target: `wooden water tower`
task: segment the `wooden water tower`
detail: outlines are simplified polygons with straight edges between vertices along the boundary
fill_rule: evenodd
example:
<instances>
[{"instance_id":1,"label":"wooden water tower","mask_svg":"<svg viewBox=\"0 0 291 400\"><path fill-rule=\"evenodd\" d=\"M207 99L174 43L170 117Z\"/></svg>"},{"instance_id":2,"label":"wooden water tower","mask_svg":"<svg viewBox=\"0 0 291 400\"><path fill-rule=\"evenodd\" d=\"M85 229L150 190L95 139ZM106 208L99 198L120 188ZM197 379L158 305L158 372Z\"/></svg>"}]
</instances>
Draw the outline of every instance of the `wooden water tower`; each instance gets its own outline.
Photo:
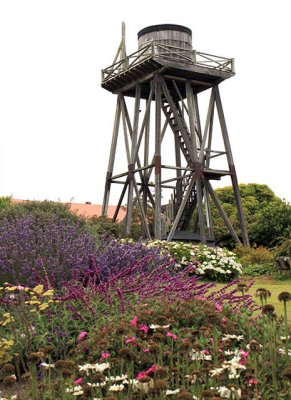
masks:
<instances>
[{"instance_id":1,"label":"wooden water tower","mask_svg":"<svg viewBox=\"0 0 291 400\"><path fill-rule=\"evenodd\" d=\"M102 87L117 95L117 101L108 169L106 177L102 215L106 216L112 184L119 184L121 188L120 196L114 219L124 201L127 206L126 227L129 235L134 205L138 207L146 237L150 238L146 215L148 204L154 209L154 235L156 239L179 240L197 240L203 243L214 241L211 207L215 206L235 241L240 242L238 235L222 207L210 182L230 175L240 223L242 241L245 245L249 244L233 158L218 85L234 75L234 60L202 53L192 49L192 33L190 29L181 25L164 24L147 27L138 32L138 50L129 56L125 53L125 29L123 24L122 40L117 54L112 65L102 71ZM209 90L209 98L205 107L205 123L202 127L200 105L198 101L199 94ZM114 171L114 162L117 154L123 154L126 159L126 170ZM168 208L161 204L165 191L170 191ZM219 159L224 159L224 169L212 165ZM222 149L213 148L219 133ZM164 145L167 135L171 135L172 145ZM172 161L165 163L164 159L172 156ZM123 148L118 149L121 140ZM194 227L188 227L191 220Z\"/></svg>"}]
</instances>

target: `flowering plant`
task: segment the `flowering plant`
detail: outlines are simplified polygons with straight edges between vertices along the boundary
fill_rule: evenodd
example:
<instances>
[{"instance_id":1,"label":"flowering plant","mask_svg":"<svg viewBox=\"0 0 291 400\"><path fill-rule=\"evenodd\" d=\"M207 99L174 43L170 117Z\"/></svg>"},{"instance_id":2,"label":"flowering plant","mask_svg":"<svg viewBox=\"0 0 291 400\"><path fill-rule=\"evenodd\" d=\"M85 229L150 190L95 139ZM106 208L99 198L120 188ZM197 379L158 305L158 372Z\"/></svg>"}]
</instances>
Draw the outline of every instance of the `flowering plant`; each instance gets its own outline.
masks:
<instances>
[{"instance_id":1,"label":"flowering plant","mask_svg":"<svg viewBox=\"0 0 291 400\"><path fill-rule=\"evenodd\" d=\"M203 244L197 245L189 244L181 242L166 242L157 240L148 242L147 246L160 248L162 254L167 253L176 260L176 268L185 268L191 264L193 267L193 273L200 275L209 280L216 281L230 281L241 275L242 271L241 265L236 261L235 254L229 250L216 247L209 247Z\"/></svg>"}]
</instances>

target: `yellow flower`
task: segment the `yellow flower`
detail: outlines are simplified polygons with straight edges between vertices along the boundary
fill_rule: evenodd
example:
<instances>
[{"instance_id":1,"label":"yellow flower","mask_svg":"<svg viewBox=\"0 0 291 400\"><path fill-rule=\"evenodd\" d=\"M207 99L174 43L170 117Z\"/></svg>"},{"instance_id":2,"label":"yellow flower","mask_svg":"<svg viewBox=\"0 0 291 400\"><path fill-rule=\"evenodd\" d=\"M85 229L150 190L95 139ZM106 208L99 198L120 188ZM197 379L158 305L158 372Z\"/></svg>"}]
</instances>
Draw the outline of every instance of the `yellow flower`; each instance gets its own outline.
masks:
<instances>
[{"instance_id":1,"label":"yellow flower","mask_svg":"<svg viewBox=\"0 0 291 400\"><path fill-rule=\"evenodd\" d=\"M44 310L49 307L49 304L48 303L44 303L42 304L38 307L40 311Z\"/></svg>"},{"instance_id":2,"label":"yellow flower","mask_svg":"<svg viewBox=\"0 0 291 400\"><path fill-rule=\"evenodd\" d=\"M33 305L37 305L41 304L41 302L37 300L34 300L30 301L25 301L25 304Z\"/></svg>"},{"instance_id":3,"label":"yellow flower","mask_svg":"<svg viewBox=\"0 0 291 400\"><path fill-rule=\"evenodd\" d=\"M18 288L16 286L12 286L10 287L6 287L6 290L9 291L14 291Z\"/></svg>"},{"instance_id":4,"label":"yellow flower","mask_svg":"<svg viewBox=\"0 0 291 400\"><path fill-rule=\"evenodd\" d=\"M35 309L31 309L30 312L36 312L38 310Z\"/></svg>"},{"instance_id":5,"label":"yellow flower","mask_svg":"<svg viewBox=\"0 0 291 400\"><path fill-rule=\"evenodd\" d=\"M34 295L31 297L31 299L32 301L37 300L38 300L38 297Z\"/></svg>"},{"instance_id":6,"label":"yellow flower","mask_svg":"<svg viewBox=\"0 0 291 400\"><path fill-rule=\"evenodd\" d=\"M38 294L42 294L44 287L43 285L37 285L34 289L33 287L33 292L37 293Z\"/></svg>"},{"instance_id":7,"label":"yellow flower","mask_svg":"<svg viewBox=\"0 0 291 400\"><path fill-rule=\"evenodd\" d=\"M50 297L54 295L54 290L52 289L48 290L42 294L44 295L42 296L49 296Z\"/></svg>"}]
</instances>

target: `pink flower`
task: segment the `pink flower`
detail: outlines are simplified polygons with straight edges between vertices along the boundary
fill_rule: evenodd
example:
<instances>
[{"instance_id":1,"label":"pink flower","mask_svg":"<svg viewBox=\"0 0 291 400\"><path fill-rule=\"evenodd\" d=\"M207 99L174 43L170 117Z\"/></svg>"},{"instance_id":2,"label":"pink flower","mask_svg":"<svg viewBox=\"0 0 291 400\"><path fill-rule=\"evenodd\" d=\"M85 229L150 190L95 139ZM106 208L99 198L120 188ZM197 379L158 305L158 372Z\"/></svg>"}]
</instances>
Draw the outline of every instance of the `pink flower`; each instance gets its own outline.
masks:
<instances>
[{"instance_id":1,"label":"pink flower","mask_svg":"<svg viewBox=\"0 0 291 400\"><path fill-rule=\"evenodd\" d=\"M210 355L210 352L208 350L204 350L204 354L206 355Z\"/></svg>"},{"instance_id":2,"label":"pink flower","mask_svg":"<svg viewBox=\"0 0 291 400\"><path fill-rule=\"evenodd\" d=\"M141 350L143 351L142 352L146 353L151 351L149 350L151 349L146 348Z\"/></svg>"},{"instance_id":3,"label":"pink flower","mask_svg":"<svg viewBox=\"0 0 291 400\"><path fill-rule=\"evenodd\" d=\"M249 384L251 385L255 385L259 383L258 382L256 379L252 378L249 380Z\"/></svg>"},{"instance_id":4,"label":"pink flower","mask_svg":"<svg viewBox=\"0 0 291 400\"><path fill-rule=\"evenodd\" d=\"M249 354L250 353L241 349L239 351L242 357L247 358Z\"/></svg>"},{"instance_id":5,"label":"pink flower","mask_svg":"<svg viewBox=\"0 0 291 400\"><path fill-rule=\"evenodd\" d=\"M146 333L149 331L149 327L146 325L142 324L141 323L139 327L140 331L142 331Z\"/></svg>"},{"instance_id":6,"label":"pink flower","mask_svg":"<svg viewBox=\"0 0 291 400\"><path fill-rule=\"evenodd\" d=\"M82 383L83 379L84 378L79 378L77 379L73 382L75 386L76 385L80 385Z\"/></svg>"},{"instance_id":7,"label":"pink flower","mask_svg":"<svg viewBox=\"0 0 291 400\"><path fill-rule=\"evenodd\" d=\"M89 334L85 331L83 331L79 334L78 339L78 341L82 340L84 337L88 335Z\"/></svg>"},{"instance_id":8,"label":"pink flower","mask_svg":"<svg viewBox=\"0 0 291 400\"><path fill-rule=\"evenodd\" d=\"M110 357L110 353L106 352L102 352L101 354L101 358L104 359L106 359Z\"/></svg>"},{"instance_id":9,"label":"pink flower","mask_svg":"<svg viewBox=\"0 0 291 400\"><path fill-rule=\"evenodd\" d=\"M146 372L146 374L154 373L158 368L158 365L157 364L153 364Z\"/></svg>"},{"instance_id":10,"label":"pink flower","mask_svg":"<svg viewBox=\"0 0 291 400\"><path fill-rule=\"evenodd\" d=\"M138 318L139 317L135 316L134 317L131 321L131 326L137 327L135 326L137 326Z\"/></svg>"},{"instance_id":11,"label":"pink flower","mask_svg":"<svg viewBox=\"0 0 291 400\"><path fill-rule=\"evenodd\" d=\"M125 342L126 344L134 342L136 339L136 338L134 335L133 337L126 339Z\"/></svg>"},{"instance_id":12,"label":"pink flower","mask_svg":"<svg viewBox=\"0 0 291 400\"><path fill-rule=\"evenodd\" d=\"M170 332L167 332L166 336L168 337L172 337L172 338L174 341L177 340L177 335L174 334Z\"/></svg>"},{"instance_id":13,"label":"pink flower","mask_svg":"<svg viewBox=\"0 0 291 400\"><path fill-rule=\"evenodd\" d=\"M249 354L249 352L245 352L244 350L239 350L240 353L242 358L239 362L239 364L244 365L247 363L247 358Z\"/></svg>"},{"instance_id":14,"label":"pink flower","mask_svg":"<svg viewBox=\"0 0 291 400\"><path fill-rule=\"evenodd\" d=\"M222 306L218 303L216 301L215 306L217 311L221 313L223 309L222 310Z\"/></svg>"},{"instance_id":15,"label":"pink flower","mask_svg":"<svg viewBox=\"0 0 291 400\"><path fill-rule=\"evenodd\" d=\"M227 317L223 317L222 320L222 322L227 322L228 318L227 320Z\"/></svg>"},{"instance_id":16,"label":"pink flower","mask_svg":"<svg viewBox=\"0 0 291 400\"><path fill-rule=\"evenodd\" d=\"M212 338L210 338L210 343L213 344L214 343L214 339Z\"/></svg>"},{"instance_id":17,"label":"pink flower","mask_svg":"<svg viewBox=\"0 0 291 400\"><path fill-rule=\"evenodd\" d=\"M139 372L136 379L139 380L142 378L146 377L147 375L148 374L144 371L140 372Z\"/></svg>"}]
</instances>

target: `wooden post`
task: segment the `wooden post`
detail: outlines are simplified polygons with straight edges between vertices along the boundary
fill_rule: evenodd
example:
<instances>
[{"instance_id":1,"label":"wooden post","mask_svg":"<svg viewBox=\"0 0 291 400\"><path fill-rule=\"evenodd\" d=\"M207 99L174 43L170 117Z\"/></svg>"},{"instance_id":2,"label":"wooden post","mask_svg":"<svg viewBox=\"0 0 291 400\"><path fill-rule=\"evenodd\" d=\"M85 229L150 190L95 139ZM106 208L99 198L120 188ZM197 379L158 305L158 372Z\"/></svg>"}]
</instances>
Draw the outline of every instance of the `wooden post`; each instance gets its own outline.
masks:
<instances>
[{"instance_id":1,"label":"wooden post","mask_svg":"<svg viewBox=\"0 0 291 400\"><path fill-rule=\"evenodd\" d=\"M155 77L155 162L154 160L155 168L155 239L161 240L161 91L160 78L157 74Z\"/></svg>"},{"instance_id":2,"label":"wooden post","mask_svg":"<svg viewBox=\"0 0 291 400\"><path fill-rule=\"evenodd\" d=\"M182 203L180 206L174 221L171 229L168 236L167 240L168 242L171 241L177 228L178 224L180 220L185 207L190 195L196 180L196 173L194 173L190 180L189 185L184 196Z\"/></svg>"},{"instance_id":3,"label":"wooden post","mask_svg":"<svg viewBox=\"0 0 291 400\"><path fill-rule=\"evenodd\" d=\"M237 207L241 230L242 233L243 243L245 246L249 246L249 242L247 230L241 200L238 183L236 172L233 159L227 128L223 111L219 90L218 86L215 86L215 97L219 119L221 127L224 143L227 154L227 158L231 175L232 184L234 192L235 199Z\"/></svg>"},{"instance_id":4,"label":"wooden post","mask_svg":"<svg viewBox=\"0 0 291 400\"><path fill-rule=\"evenodd\" d=\"M188 106L190 131L191 132L193 151L194 165L196 177L196 182L197 202L199 222L201 242L206 244L206 238L205 223L203 211L203 195L201 183L202 169L202 163L200 159L199 161L198 155L197 146L196 125L195 127L196 112L193 95L193 91L189 79L186 82L186 93Z\"/></svg>"},{"instance_id":5,"label":"wooden post","mask_svg":"<svg viewBox=\"0 0 291 400\"><path fill-rule=\"evenodd\" d=\"M220 214L224 221L224 222L232 236L236 243L240 243L240 241L233 227L224 210L220 204L219 200L209 181L207 180L203 177L203 180L206 187L209 193L213 200L213 201L217 208Z\"/></svg>"},{"instance_id":6,"label":"wooden post","mask_svg":"<svg viewBox=\"0 0 291 400\"><path fill-rule=\"evenodd\" d=\"M118 95L116 108L112 139L110 153L107 173L106 177L104 194L102 212L102 216L105 217L107 216L108 205L109 201L111 181L112 174L114 165L116 149L120 122L121 109L120 104L120 96L122 95Z\"/></svg>"},{"instance_id":7,"label":"wooden post","mask_svg":"<svg viewBox=\"0 0 291 400\"><path fill-rule=\"evenodd\" d=\"M126 226L126 234L130 236L131 230L132 217L133 207L133 195L134 179L133 181L134 176L135 160L137 141L139 114L140 104L141 86L137 84L136 88L135 103L134 111L133 130L132 134L131 153L130 163L128 166L128 176L129 180L128 197L127 205Z\"/></svg>"}]
</instances>

